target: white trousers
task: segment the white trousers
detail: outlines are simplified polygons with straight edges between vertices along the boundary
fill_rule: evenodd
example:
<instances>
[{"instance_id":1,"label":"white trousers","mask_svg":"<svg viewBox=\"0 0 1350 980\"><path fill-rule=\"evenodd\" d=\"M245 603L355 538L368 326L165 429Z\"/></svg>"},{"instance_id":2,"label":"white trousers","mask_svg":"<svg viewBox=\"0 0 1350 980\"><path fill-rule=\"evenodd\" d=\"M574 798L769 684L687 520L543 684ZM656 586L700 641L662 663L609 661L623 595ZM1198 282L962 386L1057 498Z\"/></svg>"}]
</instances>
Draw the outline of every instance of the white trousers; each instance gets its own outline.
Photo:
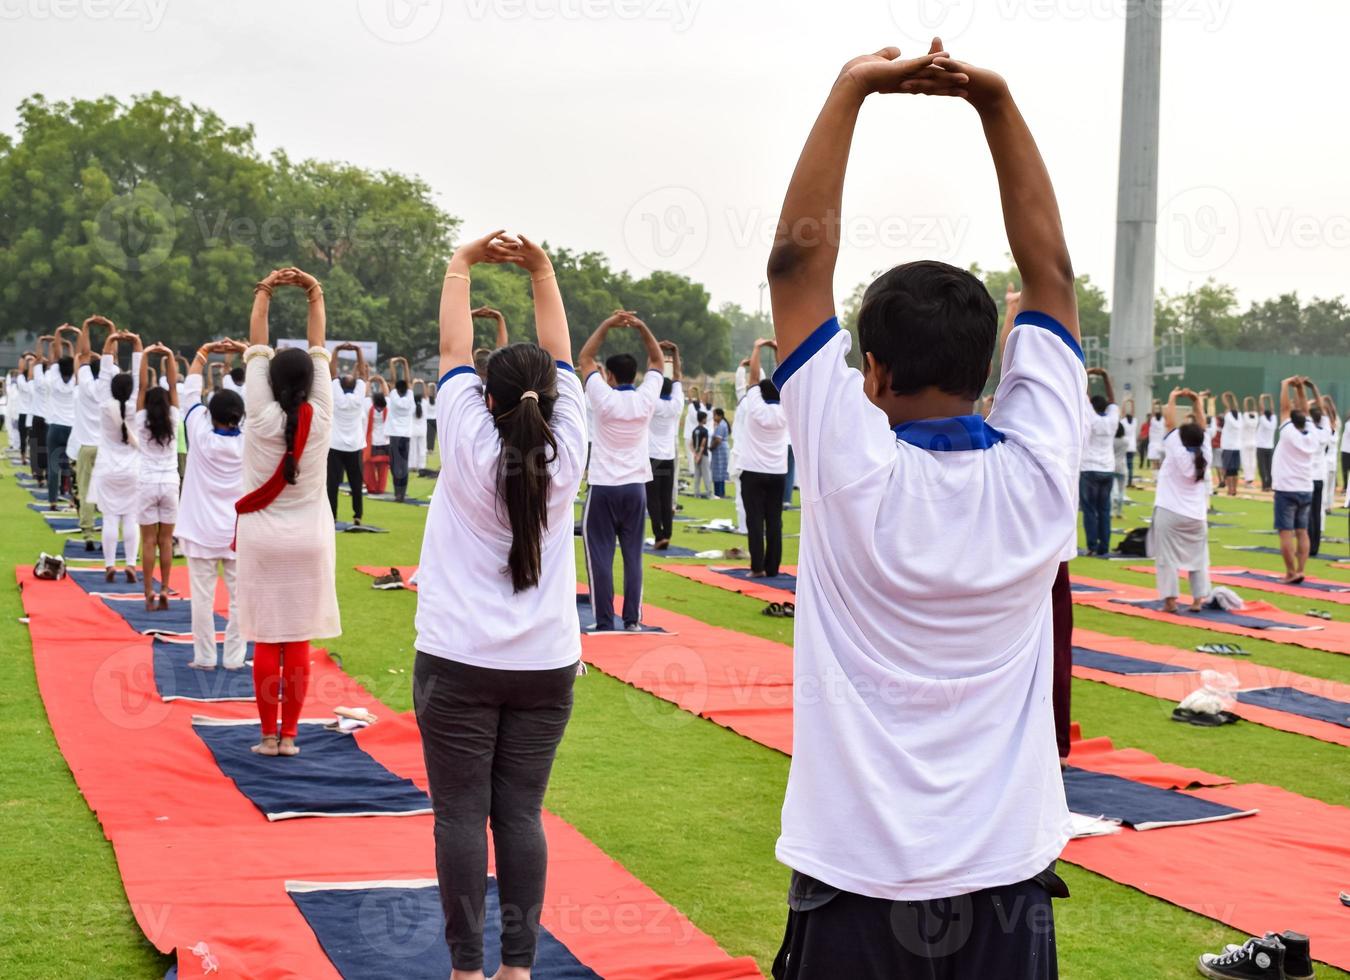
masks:
<instances>
[{"instance_id":1,"label":"white trousers","mask_svg":"<svg viewBox=\"0 0 1350 980\"><path fill-rule=\"evenodd\" d=\"M194 640L194 663L201 666L217 666L217 647L214 623L214 601L218 565L229 596L229 612L224 645L224 667L229 668L242 667L245 662L246 644L239 630L236 602L236 559L187 558L190 579L192 622Z\"/></svg>"},{"instance_id":2,"label":"white trousers","mask_svg":"<svg viewBox=\"0 0 1350 980\"><path fill-rule=\"evenodd\" d=\"M140 531L133 514L116 514L102 511L102 545L105 567L113 567L116 563L116 549L119 538L119 529L125 552L125 566L131 568L136 568L139 553Z\"/></svg>"},{"instance_id":3,"label":"white trousers","mask_svg":"<svg viewBox=\"0 0 1350 980\"><path fill-rule=\"evenodd\" d=\"M746 513L742 491L741 475L737 474L735 503L737 520L736 525L738 533L748 533L746 518Z\"/></svg>"}]
</instances>

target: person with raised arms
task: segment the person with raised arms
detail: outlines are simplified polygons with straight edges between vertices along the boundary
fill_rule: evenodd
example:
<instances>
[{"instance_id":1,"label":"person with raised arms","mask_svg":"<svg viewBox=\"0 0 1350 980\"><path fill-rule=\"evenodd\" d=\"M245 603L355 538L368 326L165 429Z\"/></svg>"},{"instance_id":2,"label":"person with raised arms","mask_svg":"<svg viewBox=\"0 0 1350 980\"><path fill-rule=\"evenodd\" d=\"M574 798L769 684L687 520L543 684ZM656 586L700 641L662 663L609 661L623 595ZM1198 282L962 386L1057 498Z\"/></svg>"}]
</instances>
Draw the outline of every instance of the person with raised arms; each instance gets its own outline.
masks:
<instances>
[{"instance_id":1,"label":"person with raised arms","mask_svg":"<svg viewBox=\"0 0 1350 980\"><path fill-rule=\"evenodd\" d=\"M1231 497L1237 495L1239 477L1241 469L1241 454L1244 435L1244 418L1240 410L1237 396L1231 391L1224 391L1220 397L1223 406L1222 425L1219 434L1222 465L1222 476L1227 495Z\"/></svg>"},{"instance_id":2,"label":"person with raised arms","mask_svg":"<svg viewBox=\"0 0 1350 980\"><path fill-rule=\"evenodd\" d=\"M1164 419L1169 431L1164 441L1164 455L1157 474L1157 492L1152 523L1149 532L1149 553L1156 558L1155 574L1158 593L1167 612L1176 612L1180 592L1179 571L1189 572L1193 611L1198 611L1210 594L1208 534L1208 514L1210 493L1206 472L1212 461L1212 449L1206 435L1206 414L1201 396L1190 389L1173 389L1164 410ZM1190 398L1193 405L1193 419L1179 424L1176 401L1182 397Z\"/></svg>"},{"instance_id":3,"label":"person with raised arms","mask_svg":"<svg viewBox=\"0 0 1350 980\"><path fill-rule=\"evenodd\" d=\"M643 584L642 554L646 511L646 486L652 479L649 445L649 424L663 389L665 353L648 326L631 311L619 310L605 320L585 342L577 359L595 424L582 522L590 595L597 630L604 631L614 628L613 557L617 540L623 563L623 627L629 631L640 631ZM603 374L597 358L609 331L615 329L633 329L643 341L647 360L644 380L635 386L639 362L629 353L614 354L605 360Z\"/></svg>"},{"instance_id":4,"label":"person with raised arms","mask_svg":"<svg viewBox=\"0 0 1350 980\"><path fill-rule=\"evenodd\" d=\"M390 473L396 502L401 502L405 499L409 480L409 470L416 404L411 390L411 372L406 358L396 357L390 360L389 377L392 389L387 395L388 411L385 427L389 438Z\"/></svg>"},{"instance_id":5,"label":"person with raised arms","mask_svg":"<svg viewBox=\"0 0 1350 980\"><path fill-rule=\"evenodd\" d=\"M354 525L360 525L363 518L362 454L365 449L368 428L367 389L369 369L360 346L352 343L343 343L336 346L330 367L333 407L333 427L327 463L327 494L333 518L337 519L339 492L345 474L350 491ZM355 359L351 373L341 373L339 353L343 351L352 351Z\"/></svg>"},{"instance_id":6,"label":"person with raised arms","mask_svg":"<svg viewBox=\"0 0 1350 980\"><path fill-rule=\"evenodd\" d=\"M1144 463L1151 468L1155 468L1161 462L1163 450L1162 445L1167 433L1165 421L1163 417L1161 402L1155 398L1148 422L1148 433Z\"/></svg>"},{"instance_id":7,"label":"person with raised arms","mask_svg":"<svg viewBox=\"0 0 1350 980\"><path fill-rule=\"evenodd\" d=\"M252 749L261 756L295 756L301 751L296 744L299 718L308 688L311 638L338 636L342 630L335 583L335 538L326 493L326 465L332 426L331 356L325 345L326 315L322 286L312 275L293 267L273 271L255 286L248 347L244 354L247 421L244 431L242 497L237 502L237 601L242 637L254 643L254 685L262 738ZM273 289L289 286L307 294L307 348L270 348L268 316Z\"/></svg>"},{"instance_id":8,"label":"person with raised arms","mask_svg":"<svg viewBox=\"0 0 1350 980\"><path fill-rule=\"evenodd\" d=\"M203 399L204 373L211 353L244 353L245 344L228 339L201 346L189 366L182 388L187 407L183 417L188 449L176 532L189 569L194 656L190 666L200 670L215 670L218 661L214 609L217 577L224 580L228 598L228 615L223 648L223 668L237 671L245 666L246 646L241 632L237 606L237 554L232 547L236 518L235 505L242 481L244 400L236 391L218 390L207 404Z\"/></svg>"},{"instance_id":9,"label":"person with raised arms","mask_svg":"<svg viewBox=\"0 0 1350 980\"><path fill-rule=\"evenodd\" d=\"M1310 557L1316 557L1319 553L1328 495L1326 487L1326 459L1333 434L1331 423L1327 417L1323 400L1317 385L1304 375L1303 386L1306 396L1307 416L1318 443L1319 451L1318 463L1314 468L1312 506L1308 528Z\"/></svg>"},{"instance_id":10,"label":"person with raised arms","mask_svg":"<svg viewBox=\"0 0 1350 980\"><path fill-rule=\"evenodd\" d=\"M1258 403L1256 397L1248 395L1243 397L1242 424L1242 436L1240 453L1242 482L1249 486L1254 485L1258 478L1257 455L1257 430L1259 419Z\"/></svg>"},{"instance_id":11,"label":"person with raised arms","mask_svg":"<svg viewBox=\"0 0 1350 980\"><path fill-rule=\"evenodd\" d=\"M647 509L651 523L654 545L657 550L668 550L672 539L675 508L677 458L677 431L683 406L682 372L679 348L673 341L661 341L661 349L672 357L673 377L663 379L659 398L649 424L649 448L652 479L646 486Z\"/></svg>"},{"instance_id":12,"label":"person with raised arms","mask_svg":"<svg viewBox=\"0 0 1350 980\"><path fill-rule=\"evenodd\" d=\"M390 466L390 444L388 430L388 387L383 377L377 373L369 376L365 404L365 452L363 456L363 476L366 492L380 494L386 492Z\"/></svg>"},{"instance_id":13,"label":"person with raised arms","mask_svg":"<svg viewBox=\"0 0 1350 980\"><path fill-rule=\"evenodd\" d=\"M1263 491L1270 491L1272 487L1272 465L1276 439L1276 433L1280 420L1275 412L1275 400L1269 393L1262 393L1258 400L1259 414L1256 424L1256 455L1257 467Z\"/></svg>"},{"instance_id":14,"label":"person with raised arms","mask_svg":"<svg viewBox=\"0 0 1350 980\"><path fill-rule=\"evenodd\" d=\"M786 936L773 973L780 978L996 977L1018 980L1056 976L1052 896L1067 893L1052 868L1066 841L1069 819L1055 746L1052 691L1051 587L1074 536L1074 509L1087 399L1073 273L1051 181L1027 125L1000 76L949 58L936 38L928 55L903 60L895 47L857 58L842 69L805 144L787 192L767 269L779 355L775 375L794 448L803 509L794 659L795 698L792 760L776 855L793 870ZM1010 249L1023 281L1021 310L1005 344L1001 378L987 422L974 413L998 339L998 311L983 284L966 270L933 260L908 263L885 272L865 291L857 321L862 371L849 367L850 335L839 327L833 298L844 178L855 124L865 99L878 93L923 93L964 98L980 116L999 182ZM965 942L932 945L922 924L953 921L959 916Z\"/></svg>"},{"instance_id":15,"label":"person with raised arms","mask_svg":"<svg viewBox=\"0 0 1350 980\"><path fill-rule=\"evenodd\" d=\"M1119 409L1116 405L1112 380L1106 369L1098 367L1087 369L1089 381L1094 375L1101 379L1104 392L1091 395L1089 421L1081 456L1079 493L1088 556L1105 557L1110 551L1111 525L1111 494L1115 479L1115 440L1119 427Z\"/></svg>"},{"instance_id":16,"label":"person with raised arms","mask_svg":"<svg viewBox=\"0 0 1350 980\"><path fill-rule=\"evenodd\" d=\"M1309 529L1312 519L1314 478L1321 466L1320 445L1316 431L1308 417L1304 378L1293 376L1282 381L1280 396L1280 422L1272 462L1272 482L1274 490L1274 527L1278 534L1286 573L1283 580L1288 584L1301 584L1311 548Z\"/></svg>"},{"instance_id":17,"label":"person with raised arms","mask_svg":"<svg viewBox=\"0 0 1350 980\"><path fill-rule=\"evenodd\" d=\"M779 573L782 555L784 491L783 487L787 473L788 436L787 419L781 404L779 392L771 379L761 377L761 350L777 348L776 340L756 339L750 356L747 377L747 390L737 409L737 418L742 422L738 439L741 470L739 478L744 502L752 578L776 577Z\"/></svg>"},{"instance_id":18,"label":"person with raised arms","mask_svg":"<svg viewBox=\"0 0 1350 980\"><path fill-rule=\"evenodd\" d=\"M180 486L177 434L179 421L177 367L172 351L164 344L155 344L145 349L140 365L135 422L136 440L141 454L137 502L137 517L141 538L142 581L147 610L167 610L173 555L174 528L177 521ZM150 355L163 354L164 376L169 382L165 388L149 382ZM160 569L159 592L155 592L155 565Z\"/></svg>"},{"instance_id":19,"label":"person with raised arms","mask_svg":"<svg viewBox=\"0 0 1350 980\"><path fill-rule=\"evenodd\" d=\"M77 343L77 362L74 421L66 448L67 455L73 462L78 503L80 532L85 541L86 551L95 551L98 532L96 528L97 510L92 482L100 439L100 420L102 406L109 396L111 382L117 371L115 364L110 372L104 373L104 359L92 350L90 334L92 326L105 326L112 335L116 333L116 326L105 317L95 315L84 319Z\"/></svg>"},{"instance_id":20,"label":"person with raised arms","mask_svg":"<svg viewBox=\"0 0 1350 980\"><path fill-rule=\"evenodd\" d=\"M74 476L67 452L68 442L76 420L76 400L78 385L75 342L64 340L64 334L70 332L79 338L79 330L69 324L64 324L55 331L57 358L44 374L47 470L47 491L50 510L58 510L58 499Z\"/></svg>"},{"instance_id":21,"label":"person with raised arms","mask_svg":"<svg viewBox=\"0 0 1350 980\"><path fill-rule=\"evenodd\" d=\"M413 695L433 807L437 875L454 980L483 980L485 895L488 867L487 828L491 828L500 912L500 980L527 980L534 960L547 874L548 847L540 815L555 753L570 716L581 652L572 510L585 465L584 393L573 369L566 313L549 257L532 240L498 231L458 247L446 271L440 303L440 381L436 405L439 443L447 460L429 505L419 567ZM538 342L507 345L489 355L482 380L475 370L469 300L471 271L484 262L517 264L531 276Z\"/></svg>"},{"instance_id":22,"label":"person with raised arms","mask_svg":"<svg viewBox=\"0 0 1350 980\"><path fill-rule=\"evenodd\" d=\"M104 343L100 376L109 376L107 396L101 404L98 433L99 447L91 482L102 516L102 545L106 582L114 582L116 570L116 551L120 536L124 551L124 574L127 582L136 583L140 539L138 505L141 463L140 446L135 417L142 374L143 348L141 339L134 333L118 331L110 334ZM122 342L131 344L130 371L119 373L117 355Z\"/></svg>"}]
</instances>

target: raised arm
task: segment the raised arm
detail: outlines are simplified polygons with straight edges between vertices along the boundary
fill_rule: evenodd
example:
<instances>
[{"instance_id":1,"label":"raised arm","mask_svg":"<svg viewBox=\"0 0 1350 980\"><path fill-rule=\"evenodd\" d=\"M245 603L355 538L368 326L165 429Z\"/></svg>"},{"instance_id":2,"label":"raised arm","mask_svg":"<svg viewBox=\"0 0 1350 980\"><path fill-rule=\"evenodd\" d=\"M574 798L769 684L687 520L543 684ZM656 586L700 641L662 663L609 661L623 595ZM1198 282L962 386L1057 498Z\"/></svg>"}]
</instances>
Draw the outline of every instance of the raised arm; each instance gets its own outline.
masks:
<instances>
[{"instance_id":1,"label":"raised arm","mask_svg":"<svg viewBox=\"0 0 1350 980\"><path fill-rule=\"evenodd\" d=\"M1174 388L1171 392L1167 402L1163 410L1163 418L1166 430L1169 432L1177 427L1176 418L1177 401L1178 397L1184 393L1182 389L1178 388Z\"/></svg>"},{"instance_id":2,"label":"raised arm","mask_svg":"<svg viewBox=\"0 0 1350 980\"><path fill-rule=\"evenodd\" d=\"M1209 420L1207 414L1203 398L1191 389L1186 389L1185 394L1192 399L1197 423L1201 428L1208 429Z\"/></svg>"},{"instance_id":3,"label":"raised arm","mask_svg":"<svg viewBox=\"0 0 1350 980\"><path fill-rule=\"evenodd\" d=\"M137 411L144 410L146 395L151 385L150 376L150 355L163 348L158 344L154 344L145 350L139 364L139 381L137 387L136 405Z\"/></svg>"},{"instance_id":4,"label":"raised arm","mask_svg":"<svg viewBox=\"0 0 1350 980\"><path fill-rule=\"evenodd\" d=\"M1293 376L1283 380L1281 384L1280 409L1281 420L1287 420L1294 411L1306 412L1308 407L1303 387L1304 379L1298 376Z\"/></svg>"},{"instance_id":5,"label":"raised arm","mask_svg":"<svg viewBox=\"0 0 1350 980\"><path fill-rule=\"evenodd\" d=\"M1223 392L1221 397L1225 411L1229 413L1237 414L1239 410L1239 404L1236 396L1231 390Z\"/></svg>"},{"instance_id":6,"label":"raised arm","mask_svg":"<svg viewBox=\"0 0 1350 980\"><path fill-rule=\"evenodd\" d=\"M506 322L503 314L498 310L488 307L481 307L471 311L471 317L475 319L493 319L496 324L496 341L493 349L499 349L509 344ZM517 239L507 237L502 241L516 243Z\"/></svg>"},{"instance_id":7,"label":"raised arm","mask_svg":"<svg viewBox=\"0 0 1350 980\"><path fill-rule=\"evenodd\" d=\"M178 387L178 358L167 346L159 345L166 355L165 360L165 370L167 377L167 391L171 406L176 408L179 404Z\"/></svg>"},{"instance_id":8,"label":"raised arm","mask_svg":"<svg viewBox=\"0 0 1350 980\"><path fill-rule=\"evenodd\" d=\"M645 322L630 312L627 317L629 326L638 333L644 344L648 358L648 370L663 374L665 361L664 351L654 334Z\"/></svg>"},{"instance_id":9,"label":"raised arm","mask_svg":"<svg viewBox=\"0 0 1350 980\"><path fill-rule=\"evenodd\" d=\"M1329 395L1322 395L1322 403L1324 414L1331 420L1333 424L1338 424L1340 420L1333 397Z\"/></svg>"},{"instance_id":10,"label":"raised arm","mask_svg":"<svg viewBox=\"0 0 1350 980\"><path fill-rule=\"evenodd\" d=\"M531 279L535 309L535 319L538 344L558 362L572 364L570 330L556 276L549 257L542 248L523 235L505 238L499 249L505 249L506 254L516 256L513 260L527 271ZM507 345L507 334L504 316L493 309L490 314L496 317L498 324L498 348Z\"/></svg>"},{"instance_id":11,"label":"raised arm","mask_svg":"<svg viewBox=\"0 0 1350 980\"><path fill-rule=\"evenodd\" d=\"M326 347L326 310L323 289L316 277L295 267L282 270L286 276L286 282L303 290L307 298L307 343L310 349Z\"/></svg>"},{"instance_id":12,"label":"raised arm","mask_svg":"<svg viewBox=\"0 0 1350 980\"><path fill-rule=\"evenodd\" d=\"M1263 393L1258 396L1258 409L1263 412L1268 409L1273 414L1276 407L1274 397L1268 393Z\"/></svg>"},{"instance_id":13,"label":"raised arm","mask_svg":"<svg viewBox=\"0 0 1350 980\"><path fill-rule=\"evenodd\" d=\"M272 293L275 287L281 284L282 270L275 270L254 286L254 300L250 320L249 341L251 346L267 346L270 338L268 315Z\"/></svg>"},{"instance_id":14,"label":"raised arm","mask_svg":"<svg viewBox=\"0 0 1350 980\"><path fill-rule=\"evenodd\" d=\"M1021 291L1016 289L1010 280L1005 291L1005 313L997 350L999 353L1004 349L1008 337L1015 324L1017 316L1021 309Z\"/></svg>"},{"instance_id":15,"label":"raised arm","mask_svg":"<svg viewBox=\"0 0 1350 980\"><path fill-rule=\"evenodd\" d=\"M1133 398L1126 398L1122 405L1122 410L1125 415L1133 417L1135 413L1135 402Z\"/></svg>"},{"instance_id":16,"label":"raised arm","mask_svg":"<svg viewBox=\"0 0 1350 980\"><path fill-rule=\"evenodd\" d=\"M923 58L901 60L899 49L891 47L851 60L838 75L806 141L787 189L767 267L775 331L781 357L788 357L812 331L835 315L833 280L841 234L842 193L854 130L862 103L869 94L884 92L958 91L965 78L957 73L942 73L933 68L941 44L935 40L932 51Z\"/></svg>"},{"instance_id":17,"label":"raised arm","mask_svg":"<svg viewBox=\"0 0 1350 980\"><path fill-rule=\"evenodd\" d=\"M481 238L461 245L452 256L444 278L439 309L439 371L442 376L454 368L473 365L473 327L469 303L470 273L473 265L486 261L504 261L490 253L491 244L503 233L503 229L498 229Z\"/></svg>"},{"instance_id":18,"label":"raised arm","mask_svg":"<svg viewBox=\"0 0 1350 980\"><path fill-rule=\"evenodd\" d=\"M758 387L761 379L761 350L766 347L777 349L777 342L773 340L760 338L755 341L750 355L747 379L748 388Z\"/></svg>"},{"instance_id":19,"label":"raised arm","mask_svg":"<svg viewBox=\"0 0 1350 980\"><path fill-rule=\"evenodd\" d=\"M1088 369L1087 373L1089 377L1096 376L1101 378L1105 394L1108 404L1115 404L1115 397L1113 385L1111 377L1108 371L1104 368L1097 367Z\"/></svg>"},{"instance_id":20,"label":"raised arm","mask_svg":"<svg viewBox=\"0 0 1350 980\"><path fill-rule=\"evenodd\" d=\"M597 357L608 333L613 328L625 325L628 315L626 311L619 310L602 322L584 343L578 355L577 367L582 378L586 379L599 368Z\"/></svg>"}]
</instances>

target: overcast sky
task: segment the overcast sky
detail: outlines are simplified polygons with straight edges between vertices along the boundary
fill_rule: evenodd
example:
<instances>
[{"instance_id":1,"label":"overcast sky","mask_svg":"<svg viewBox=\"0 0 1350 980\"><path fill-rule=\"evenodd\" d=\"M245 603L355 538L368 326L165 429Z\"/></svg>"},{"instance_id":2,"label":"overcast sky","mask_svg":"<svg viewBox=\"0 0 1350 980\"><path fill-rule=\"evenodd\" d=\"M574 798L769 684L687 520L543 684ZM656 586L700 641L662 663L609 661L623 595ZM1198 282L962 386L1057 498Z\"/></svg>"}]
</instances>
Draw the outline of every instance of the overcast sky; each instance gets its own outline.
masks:
<instances>
[{"instance_id":1,"label":"overcast sky","mask_svg":"<svg viewBox=\"0 0 1350 980\"><path fill-rule=\"evenodd\" d=\"M656 266L682 271L707 284L714 298L756 308L772 225L800 145L839 67L850 57L892 42L916 52L938 26L954 55L1001 70L1031 123L1056 183L1076 267L1111 292L1125 0L412 0L219 0L0 0L0 129L15 131L17 102L35 91L54 99L164 91L213 109L230 122L255 124L258 148L419 174L470 233L503 226L576 248L600 250L636 275ZM1307 296L1350 292L1350 126L1345 125L1344 41L1350 34L1350 5L1323 0L1241 3L1230 0L1154 0L1165 15L1158 285L1178 291L1211 275L1236 285L1245 301L1294 289ZM851 218L835 287L841 297L874 271L916 257L999 266L1007 251L993 176L973 110L956 101L894 97L872 99L861 119L844 203Z\"/></svg>"}]
</instances>

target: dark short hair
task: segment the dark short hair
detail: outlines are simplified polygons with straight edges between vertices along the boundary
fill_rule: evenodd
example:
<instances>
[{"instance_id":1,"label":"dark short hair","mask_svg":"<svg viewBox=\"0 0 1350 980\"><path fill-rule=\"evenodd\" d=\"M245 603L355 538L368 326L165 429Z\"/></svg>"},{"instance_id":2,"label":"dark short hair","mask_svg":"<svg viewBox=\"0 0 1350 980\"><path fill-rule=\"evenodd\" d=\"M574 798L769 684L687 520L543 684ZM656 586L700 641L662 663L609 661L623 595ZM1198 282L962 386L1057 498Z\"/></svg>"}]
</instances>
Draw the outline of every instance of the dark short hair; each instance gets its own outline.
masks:
<instances>
[{"instance_id":1,"label":"dark short hair","mask_svg":"<svg viewBox=\"0 0 1350 980\"><path fill-rule=\"evenodd\" d=\"M674 381L670 378L663 378L661 393L662 398L668 398L672 393Z\"/></svg>"},{"instance_id":2,"label":"dark short hair","mask_svg":"<svg viewBox=\"0 0 1350 980\"><path fill-rule=\"evenodd\" d=\"M892 392L907 396L933 386L946 394L976 400L986 385L997 336L998 310L984 285L971 273L940 261L919 261L896 266L877 278L865 291L858 317L858 331L861 350L890 371Z\"/></svg>"},{"instance_id":3,"label":"dark short hair","mask_svg":"<svg viewBox=\"0 0 1350 980\"><path fill-rule=\"evenodd\" d=\"M1094 410L1099 414L1104 413L1109 405L1104 395L1098 394L1094 394L1091 398L1091 403Z\"/></svg>"},{"instance_id":4,"label":"dark short hair","mask_svg":"<svg viewBox=\"0 0 1350 980\"><path fill-rule=\"evenodd\" d=\"M620 384L630 384L635 380L637 372L637 361L633 355L625 353L611 355L605 362L606 368L610 375Z\"/></svg>"},{"instance_id":5,"label":"dark short hair","mask_svg":"<svg viewBox=\"0 0 1350 980\"><path fill-rule=\"evenodd\" d=\"M208 409L214 427L228 428L237 426L244 416L244 401L237 392L227 389L221 389L213 394L208 405Z\"/></svg>"},{"instance_id":6,"label":"dark short hair","mask_svg":"<svg viewBox=\"0 0 1350 980\"><path fill-rule=\"evenodd\" d=\"M722 408L718 407L713 409L713 413L715 417L725 418L725 412Z\"/></svg>"},{"instance_id":7,"label":"dark short hair","mask_svg":"<svg viewBox=\"0 0 1350 980\"><path fill-rule=\"evenodd\" d=\"M245 381L245 369L242 367L233 367L230 372L230 377L234 384L239 385L243 385Z\"/></svg>"},{"instance_id":8,"label":"dark short hair","mask_svg":"<svg viewBox=\"0 0 1350 980\"><path fill-rule=\"evenodd\" d=\"M708 415L707 411L699 411L696 416L698 423L703 423L707 421Z\"/></svg>"},{"instance_id":9,"label":"dark short hair","mask_svg":"<svg viewBox=\"0 0 1350 980\"><path fill-rule=\"evenodd\" d=\"M779 390L771 379L766 378L759 381L759 388L761 395L766 402L774 402L780 400L780 394Z\"/></svg>"}]
</instances>

